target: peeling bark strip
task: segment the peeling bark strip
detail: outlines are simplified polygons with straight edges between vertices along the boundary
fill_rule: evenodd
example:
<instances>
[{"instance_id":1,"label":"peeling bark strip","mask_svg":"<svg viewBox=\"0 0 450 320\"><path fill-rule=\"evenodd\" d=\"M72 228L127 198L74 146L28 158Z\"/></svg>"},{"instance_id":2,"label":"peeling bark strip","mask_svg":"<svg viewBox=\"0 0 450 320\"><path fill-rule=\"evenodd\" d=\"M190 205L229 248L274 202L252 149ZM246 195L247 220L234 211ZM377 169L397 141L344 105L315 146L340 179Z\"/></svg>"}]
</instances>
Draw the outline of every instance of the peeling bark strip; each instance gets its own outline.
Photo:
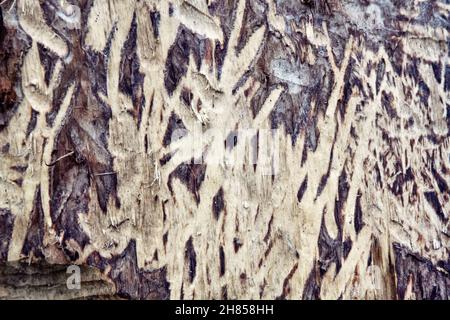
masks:
<instances>
[{"instance_id":1,"label":"peeling bark strip","mask_svg":"<svg viewBox=\"0 0 450 320\"><path fill-rule=\"evenodd\" d=\"M93 281L83 280L83 291L63 294L66 298L188 299L449 299L450 119L449 7L440 1L381 1L149 0L9 0L0 4L0 263L0 299L26 296L16 282L23 279L28 296L49 297L64 284L61 265L78 264ZM267 166L281 169L267 177L262 161L271 153L278 152ZM202 148L202 159L191 159L192 140ZM242 130L253 129L252 140L258 147L249 148ZM271 138L263 136L262 131L274 128ZM31 270L36 277L31 280L23 276Z\"/></svg>"}]
</instances>

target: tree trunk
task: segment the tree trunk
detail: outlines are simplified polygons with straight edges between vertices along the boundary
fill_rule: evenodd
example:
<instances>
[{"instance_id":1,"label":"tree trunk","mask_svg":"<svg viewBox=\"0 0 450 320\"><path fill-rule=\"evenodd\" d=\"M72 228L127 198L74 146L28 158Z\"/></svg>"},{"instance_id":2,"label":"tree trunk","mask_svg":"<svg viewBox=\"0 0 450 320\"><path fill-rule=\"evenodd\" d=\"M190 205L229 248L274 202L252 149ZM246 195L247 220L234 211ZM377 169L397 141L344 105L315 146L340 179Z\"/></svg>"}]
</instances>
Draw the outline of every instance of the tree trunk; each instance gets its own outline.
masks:
<instances>
[{"instance_id":1,"label":"tree trunk","mask_svg":"<svg viewBox=\"0 0 450 320\"><path fill-rule=\"evenodd\" d=\"M3 0L0 11L0 260L0 297L175 299L450 299L450 200L450 65L449 56L450 6L443 1L257 0ZM64 288L63 267L81 265L81 290ZM44 287L45 282L57 284L58 291Z\"/></svg>"}]
</instances>

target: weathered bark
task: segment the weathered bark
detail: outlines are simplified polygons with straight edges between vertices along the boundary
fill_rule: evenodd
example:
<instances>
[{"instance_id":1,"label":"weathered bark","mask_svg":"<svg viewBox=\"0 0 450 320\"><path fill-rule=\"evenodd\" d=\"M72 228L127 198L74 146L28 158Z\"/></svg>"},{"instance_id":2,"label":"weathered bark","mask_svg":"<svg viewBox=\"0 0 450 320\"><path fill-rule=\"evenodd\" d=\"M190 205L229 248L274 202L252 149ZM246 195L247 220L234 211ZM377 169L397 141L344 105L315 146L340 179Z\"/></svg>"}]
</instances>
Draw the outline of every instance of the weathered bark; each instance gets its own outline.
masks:
<instances>
[{"instance_id":1,"label":"weathered bark","mask_svg":"<svg viewBox=\"0 0 450 320\"><path fill-rule=\"evenodd\" d=\"M7 0L0 6L0 262L0 298L90 298L115 297L137 299L199 298L300 299L450 299L449 215L450 151L450 6L445 1L255 0L142 0ZM61 270L72 264L83 266L81 292L66 291ZM243 163L211 162L211 158L228 158L243 156ZM264 144L264 131L273 128L270 144ZM47 281L55 285L56 291L48 291L40 286ZM254 129L249 139L243 136L245 129ZM269 165L261 162L269 152ZM200 152L189 152L195 145Z\"/></svg>"}]
</instances>

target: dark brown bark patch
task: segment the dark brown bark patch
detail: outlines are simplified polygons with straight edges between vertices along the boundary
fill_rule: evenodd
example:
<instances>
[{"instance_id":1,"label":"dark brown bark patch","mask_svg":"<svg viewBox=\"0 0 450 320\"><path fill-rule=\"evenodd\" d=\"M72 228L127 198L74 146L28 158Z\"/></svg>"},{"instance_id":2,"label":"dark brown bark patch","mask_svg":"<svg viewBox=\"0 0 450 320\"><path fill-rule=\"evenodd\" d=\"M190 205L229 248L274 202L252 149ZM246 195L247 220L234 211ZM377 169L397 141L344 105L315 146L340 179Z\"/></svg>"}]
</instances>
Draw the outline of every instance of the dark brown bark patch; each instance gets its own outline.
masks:
<instances>
[{"instance_id":1,"label":"dark brown bark patch","mask_svg":"<svg viewBox=\"0 0 450 320\"><path fill-rule=\"evenodd\" d=\"M159 29L161 17L159 12L157 10L153 10L150 12L151 24L152 22L153 35L155 38L155 39L159 38Z\"/></svg>"},{"instance_id":2,"label":"dark brown bark patch","mask_svg":"<svg viewBox=\"0 0 450 320\"><path fill-rule=\"evenodd\" d=\"M183 88L180 95L180 100L184 103L186 107L190 107L193 99L193 95L192 91L187 88Z\"/></svg>"},{"instance_id":3,"label":"dark brown bark patch","mask_svg":"<svg viewBox=\"0 0 450 320\"><path fill-rule=\"evenodd\" d=\"M317 189L315 201L321 195L328 181L330 175L332 159L333 159L334 149L334 142L330 153L329 162L327 170L327 172L323 175L322 176Z\"/></svg>"},{"instance_id":4,"label":"dark brown bark patch","mask_svg":"<svg viewBox=\"0 0 450 320\"><path fill-rule=\"evenodd\" d=\"M44 79L46 84L49 85L49 82L53 73L54 68L58 59L57 55L55 54L50 50L41 44L38 44L38 48L39 56L41 61L41 65L44 67L45 73Z\"/></svg>"},{"instance_id":5,"label":"dark brown bark patch","mask_svg":"<svg viewBox=\"0 0 450 320\"><path fill-rule=\"evenodd\" d=\"M446 92L450 91L450 65L446 65L445 67L444 84L444 88Z\"/></svg>"},{"instance_id":6,"label":"dark brown bark patch","mask_svg":"<svg viewBox=\"0 0 450 320\"><path fill-rule=\"evenodd\" d=\"M343 256L345 260L348 256L352 248L353 243L350 237L348 237L343 243Z\"/></svg>"},{"instance_id":7,"label":"dark brown bark patch","mask_svg":"<svg viewBox=\"0 0 450 320\"><path fill-rule=\"evenodd\" d=\"M444 213L443 209L441 205L438 197L436 192L432 191L428 191L430 192L424 192L424 196L427 201L431 206L436 214L440 219L441 221L446 222L448 219Z\"/></svg>"},{"instance_id":8,"label":"dark brown bark patch","mask_svg":"<svg viewBox=\"0 0 450 320\"><path fill-rule=\"evenodd\" d=\"M395 97L391 94L393 93L388 93L384 91L382 91L382 93L381 102L383 107L387 113L388 117L392 119L397 118L398 116L393 104L394 98Z\"/></svg>"},{"instance_id":9,"label":"dark brown bark patch","mask_svg":"<svg viewBox=\"0 0 450 320\"><path fill-rule=\"evenodd\" d=\"M200 202L200 196L199 191L205 177L206 168L206 164L195 164L193 158L191 163L183 163L178 166L169 176L168 181L168 188L173 195L173 186L172 188L173 179L176 178L180 180L188 189L193 195L197 204L201 203Z\"/></svg>"},{"instance_id":10,"label":"dark brown bark patch","mask_svg":"<svg viewBox=\"0 0 450 320\"><path fill-rule=\"evenodd\" d=\"M211 2L209 6L209 10L210 14L217 16L220 20L221 27L224 37L223 45L218 41L216 41L215 48L215 57L217 69L217 78L220 79L225 58L228 53L228 46L232 28L235 20L236 14L237 1L220 0L216 0Z\"/></svg>"},{"instance_id":11,"label":"dark brown bark patch","mask_svg":"<svg viewBox=\"0 0 450 320\"><path fill-rule=\"evenodd\" d=\"M327 230L324 216L322 219L322 223L319 235L318 243L319 251L319 265L320 275L323 276L328 270L332 263L336 263L336 274L340 271L343 254L343 246L341 238L341 234L340 230L337 239L332 239Z\"/></svg>"},{"instance_id":12,"label":"dark brown bark patch","mask_svg":"<svg viewBox=\"0 0 450 320\"><path fill-rule=\"evenodd\" d=\"M359 189L358 191L355 204L354 215L354 227L357 234L361 231L364 225L363 218L363 213L361 203L362 192Z\"/></svg>"},{"instance_id":13,"label":"dark brown bark patch","mask_svg":"<svg viewBox=\"0 0 450 320\"><path fill-rule=\"evenodd\" d=\"M186 241L185 252L185 265L187 269L187 273L189 282L191 283L194 281L196 274L196 269L197 265L195 248L194 247L193 243L193 239L191 236L187 242Z\"/></svg>"},{"instance_id":14,"label":"dark brown bark patch","mask_svg":"<svg viewBox=\"0 0 450 320\"><path fill-rule=\"evenodd\" d=\"M320 298L321 284L321 280L316 269L317 269L316 265L314 265L309 275L304 287L302 297L303 300L319 300Z\"/></svg>"},{"instance_id":15,"label":"dark brown bark patch","mask_svg":"<svg viewBox=\"0 0 450 320\"><path fill-rule=\"evenodd\" d=\"M377 69L376 78L376 91L377 95L380 89L381 83L383 81L385 74L385 70L386 66L384 58L383 60L382 58L378 65Z\"/></svg>"},{"instance_id":16,"label":"dark brown bark patch","mask_svg":"<svg viewBox=\"0 0 450 320\"><path fill-rule=\"evenodd\" d=\"M221 292L221 296L222 300L228 300L228 292L227 287L225 284L223 287L222 285Z\"/></svg>"},{"instance_id":17,"label":"dark brown bark patch","mask_svg":"<svg viewBox=\"0 0 450 320\"><path fill-rule=\"evenodd\" d=\"M4 262L7 261L9 245L11 240L14 224L15 217L13 215L10 210L2 208L0 210L0 262Z\"/></svg>"},{"instance_id":18,"label":"dark brown bark patch","mask_svg":"<svg viewBox=\"0 0 450 320\"><path fill-rule=\"evenodd\" d=\"M343 231L342 230L343 224L343 219L342 212L343 210L348 197L350 186L345 168L344 168L341 173L338 180L338 195L336 199L335 200L335 205L334 209L335 221L336 221L339 232Z\"/></svg>"},{"instance_id":19,"label":"dark brown bark patch","mask_svg":"<svg viewBox=\"0 0 450 320\"><path fill-rule=\"evenodd\" d=\"M434 177L437 184L440 192L443 193L447 193L450 191L448 185L446 181L442 176L436 169L434 163L432 163L432 168L431 168L433 176Z\"/></svg>"},{"instance_id":20,"label":"dark brown bark patch","mask_svg":"<svg viewBox=\"0 0 450 320\"><path fill-rule=\"evenodd\" d=\"M34 131L35 127L36 129L37 121L39 113L33 109L32 111L31 109L31 114L29 122L28 122L26 134L27 138L31 135L30 134Z\"/></svg>"},{"instance_id":21,"label":"dark brown bark patch","mask_svg":"<svg viewBox=\"0 0 450 320\"><path fill-rule=\"evenodd\" d=\"M355 72L355 67L356 61L354 58L350 58L344 77L344 84L343 93L340 99L339 99L337 107L340 113L341 118L344 120L347 109L348 104L355 88L358 88L361 94L366 95L361 81Z\"/></svg>"},{"instance_id":22,"label":"dark brown bark patch","mask_svg":"<svg viewBox=\"0 0 450 320\"><path fill-rule=\"evenodd\" d=\"M186 128L181 118L174 112L172 112L168 121L168 125L165 133L163 139L163 146L166 147L170 145L173 141L171 140L176 140L181 138L185 136L185 132Z\"/></svg>"},{"instance_id":23,"label":"dark brown bark patch","mask_svg":"<svg viewBox=\"0 0 450 320\"><path fill-rule=\"evenodd\" d=\"M134 14L130 30L127 39L124 44L122 49L121 58L120 71L119 88L121 92L131 97L133 105L132 115L133 115L137 122L137 126L139 127L141 121L143 109L145 105L145 99L143 86L145 76L140 71L140 64L137 52L137 25L136 14Z\"/></svg>"},{"instance_id":24,"label":"dark brown bark patch","mask_svg":"<svg viewBox=\"0 0 450 320\"><path fill-rule=\"evenodd\" d=\"M241 240L240 239L235 237L233 240L233 245L235 253L237 253L242 246L243 244Z\"/></svg>"},{"instance_id":25,"label":"dark brown bark patch","mask_svg":"<svg viewBox=\"0 0 450 320\"><path fill-rule=\"evenodd\" d=\"M85 233L79 223L79 214L85 214L88 212L89 194L90 183L88 169L86 165L78 167L71 167L66 164L57 170L62 170L64 166L68 170L60 175L60 179L65 183L58 184L53 192L51 199L51 212L52 220L58 233L63 234L62 245L67 256L72 260L78 260L79 252L74 252L68 248L67 243L70 239L74 240L83 248L91 241Z\"/></svg>"},{"instance_id":26,"label":"dark brown bark patch","mask_svg":"<svg viewBox=\"0 0 450 320\"><path fill-rule=\"evenodd\" d=\"M412 291L418 300L446 300L450 299L450 277L448 274L438 270L434 264L429 260L410 250L398 243L394 243L393 246L395 257L395 270L397 277L397 293L399 299L404 299L407 287L409 282L412 281Z\"/></svg>"},{"instance_id":27,"label":"dark brown bark patch","mask_svg":"<svg viewBox=\"0 0 450 320\"><path fill-rule=\"evenodd\" d=\"M219 219L220 213L224 210L225 206L224 199L224 192L222 186L217 193L213 198L212 210L213 210L214 217L217 221Z\"/></svg>"},{"instance_id":28,"label":"dark brown bark patch","mask_svg":"<svg viewBox=\"0 0 450 320\"><path fill-rule=\"evenodd\" d=\"M302 201L305 192L306 192L308 184L308 176L306 176L301 184L299 189L297 193L297 199L299 203Z\"/></svg>"},{"instance_id":29,"label":"dark brown bark patch","mask_svg":"<svg viewBox=\"0 0 450 320\"><path fill-rule=\"evenodd\" d=\"M60 219L61 227L67 223L73 227L68 227L82 243L86 243L87 239L79 233L73 225L77 225L77 215L70 212L86 212L89 200L87 187L95 186L99 205L103 212L106 212L110 197L115 198L116 206L120 206L116 191L117 185L117 178L113 171L113 160L108 148L108 127L112 109L98 98L98 91L106 91L106 68L109 50L114 33L115 27L111 31L104 51L99 53L83 46L87 30L86 26L87 20L93 1L89 0L81 0L75 3L81 9L81 28L77 30L67 29L58 14L59 8L49 1L41 3L47 23L67 42L72 58L68 63L63 64L63 68L60 78L60 84L55 89L52 110L47 115L47 123L51 125L59 111L62 102L70 85L75 85L75 90L63 126L57 137L55 145L54 160L70 152L75 152L74 156L58 162L51 172L52 219L56 220ZM79 189L67 199L69 185ZM76 177L77 182L71 181ZM58 193L55 198L54 192Z\"/></svg>"},{"instance_id":30,"label":"dark brown bark patch","mask_svg":"<svg viewBox=\"0 0 450 320\"><path fill-rule=\"evenodd\" d=\"M219 251L220 269L220 277L224 276L226 268L225 267L225 253L223 247L224 246L220 246Z\"/></svg>"},{"instance_id":31,"label":"dark brown bark patch","mask_svg":"<svg viewBox=\"0 0 450 320\"><path fill-rule=\"evenodd\" d=\"M402 66L404 58L403 46L402 44L397 37L393 37L391 38L385 42L385 48L391 61L390 61L394 70L398 75L402 75L403 66L402 68Z\"/></svg>"},{"instance_id":32,"label":"dark brown bark patch","mask_svg":"<svg viewBox=\"0 0 450 320\"><path fill-rule=\"evenodd\" d=\"M166 62L164 76L164 81L167 91L171 96L176 89L180 81L186 74L189 62L189 58L192 53L198 70L200 70L202 59L204 57L206 49L206 42L209 41L194 33L183 25L180 25L175 42L169 50Z\"/></svg>"},{"instance_id":33,"label":"dark brown bark patch","mask_svg":"<svg viewBox=\"0 0 450 320\"><path fill-rule=\"evenodd\" d=\"M94 182L99 204L103 212L107 211L108 202L110 197L116 198L116 205L119 206L116 190L117 190L117 177L114 173L113 162L112 156L107 148L106 137L102 134L103 139L95 139L89 131L87 131L75 121L72 121L68 128L68 135L73 149L76 153L78 157L88 165L90 175ZM104 117L97 119L93 119L94 130L101 125L99 124L105 121ZM89 120L92 115L84 115L85 121Z\"/></svg>"},{"instance_id":34,"label":"dark brown bark patch","mask_svg":"<svg viewBox=\"0 0 450 320\"><path fill-rule=\"evenodd\" d=\"M43 242L45 230L44 217L44 213L42 208L42 204L40 186L38 186L36 192L34 203L33 210L31 214L29 225L26 238L22 250L22 254L27 257L32 256L36 258L44 258L43 251Z\"/></svg>"},{"instance_id":35,"label":"dark brown bark patch","mask_svg":"<svg viewBox=\"0 0 450 320\"><path fill-rule=\"evenodd\" d=\"M112 41L115 35L116 30L116 25L114 25L111 30L109 34L105 48L100 52L94 51L89 47L85 49L86 57L86 63L88 67L88 73L90 81L94 95L97 95L99 91L106 95L107 95L107 77L108 71L107 71Z\"/></svg>"},{"instance_id":36,"label":"dark brown bark patch","mask_svg":"<svg viewBox=\"0 0 450 320\"><path fill-rule=\"evenodd\" d=\"M118 294L124 298L146 300L167 300L170 296L170 289L169 284L166 279L167 275L166 269L162 268L151 271L147 271L139 268L137 262L136 244L135 240L131 240L126 249L119 255L112 258L108 263L111 267L109 275L116 285Z\"/></svg>"},{"instance_id":37,"label":"dark brown bark patch","mask_svg":"<svg viewBox=\"0 0 450 320\"><path fill-rule=\"evenodd\" d=\"M441 83L442 79L442 75L441 74L442 70L442 66L441 62L431 62L431 64L433 72L435 79L438 83Z\"/></svg>"},{"instance_id":38,"label":"dark brown bark patch","mask_svg":"<svg viewBox=\"0 0 450 320\"><path fill-rule=\"evenodd\" d=\"M241 29L237 47L236 46L236 51L239 52L243 49L245 45L251 36L255 31L266 23L266 17L268 6L263 0L255 0L251 1L246 1L245 10L244 8L243 24Z\"/></svg>"},{"instance_id":39,"label":"dark brown bark patch","mask_svg":"<svg viewBox=\"0 0 450 320\"><path fill-rule=\"evenodd\" d=\"M298 268L298 263L296 263L290 271L286 278L284 279L283 283L283 287L282 294L278 297L275 299L280 300L285 300L288 295L290 294L291 290L290 286L290 282L293 276Z\"/></svg>"},{"instance_id":40,"label":"dark brown bark patch","mask_svg":"<svg viewBox=\"0 0 450 320\"><path fill-rule=\"evenodd\" d=\"M9 28L6 21L4 20L7 13L3 13L3 9L0 7L0 132L6 128L10 120L14 114L22 98L21 88L19 84L20 76L20 69L23 61L23 57L28 49L31 45L30 39L19 29Z\"/></svg>"}]
</instances>

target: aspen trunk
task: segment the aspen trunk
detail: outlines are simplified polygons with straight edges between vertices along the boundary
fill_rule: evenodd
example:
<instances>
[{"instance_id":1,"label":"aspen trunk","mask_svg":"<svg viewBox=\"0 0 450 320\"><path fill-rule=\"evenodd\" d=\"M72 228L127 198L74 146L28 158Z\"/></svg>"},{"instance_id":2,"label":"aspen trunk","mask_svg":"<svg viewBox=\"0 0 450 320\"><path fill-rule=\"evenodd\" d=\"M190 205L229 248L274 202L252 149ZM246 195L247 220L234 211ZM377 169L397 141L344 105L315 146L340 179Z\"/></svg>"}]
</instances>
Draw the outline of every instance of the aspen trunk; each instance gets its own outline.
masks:
<instances>
[{"instance_id":1,"label":"aspen trunk","mask_svg":"<svg viewBox=\"0 0 450 320\"><path fill-rule=\"evenodd\" d=\"M259 299L450 299L450 190L450 41L450 5L444 1L264 0L3 0L0 16L0 298ZM65 287L66 266L81 266L81 288L73 291Z\"/></svg>"}]
</instances>

